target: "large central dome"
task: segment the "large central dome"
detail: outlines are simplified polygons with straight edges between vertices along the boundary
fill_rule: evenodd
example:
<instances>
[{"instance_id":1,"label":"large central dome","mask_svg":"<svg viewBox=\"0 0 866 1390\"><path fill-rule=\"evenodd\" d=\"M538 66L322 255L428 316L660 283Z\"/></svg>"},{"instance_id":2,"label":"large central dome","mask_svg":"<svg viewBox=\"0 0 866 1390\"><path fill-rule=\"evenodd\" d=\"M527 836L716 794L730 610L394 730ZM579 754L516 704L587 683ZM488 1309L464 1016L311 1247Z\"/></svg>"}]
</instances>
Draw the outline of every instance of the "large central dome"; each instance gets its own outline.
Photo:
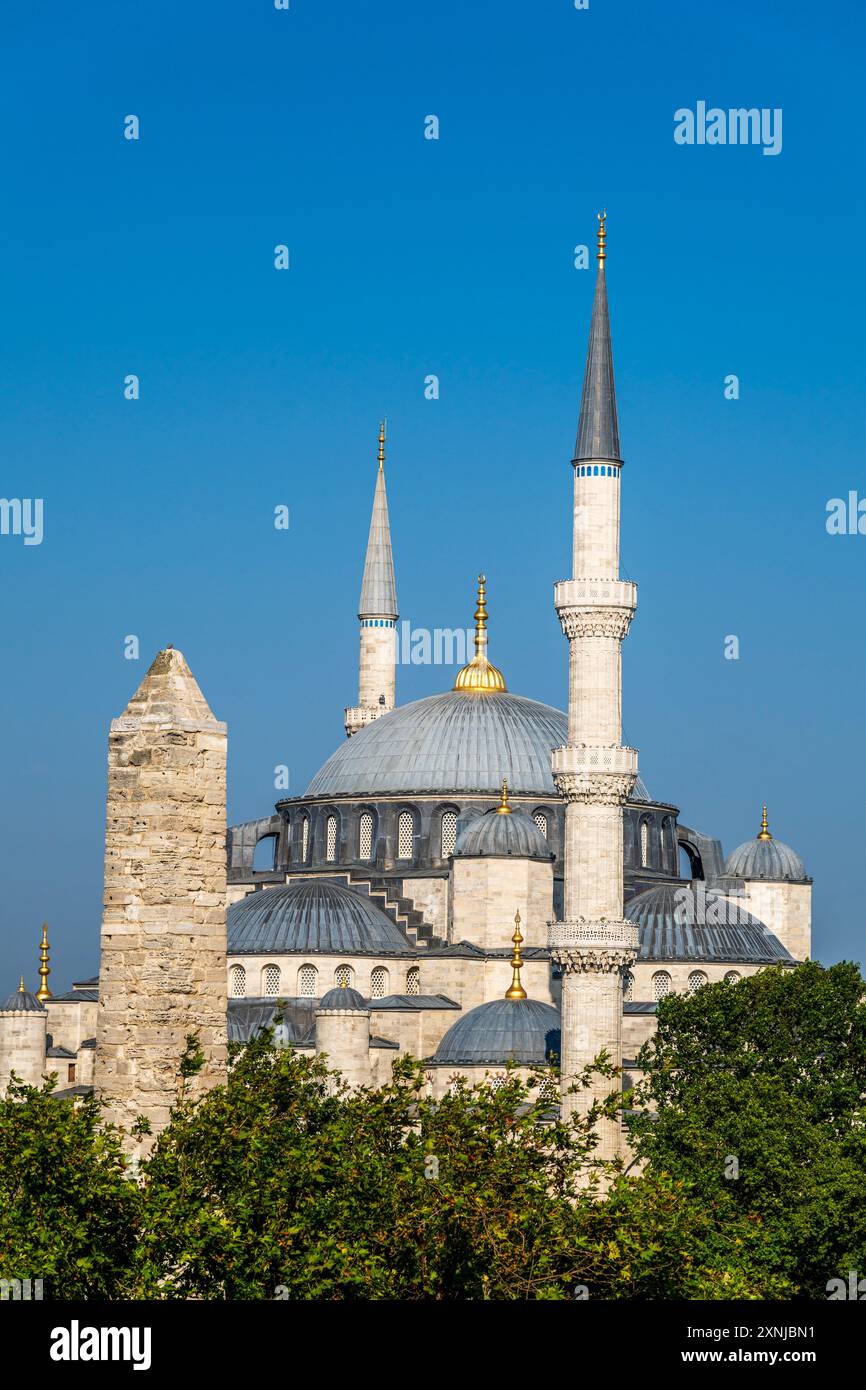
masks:
<instances>
[{"instance_id":1,"label":"large central dome","mask_svg":"<svg viewBox=\"0 0 866 1390\"><path fill-rule=\"evenodd\" d=\"M504 778L513 794L558 798L550 767L551 750L567 742L567 715L541 702L506 693L476 693L452 691L416 701L385 714L339 747L310 782L307 797L405 795L428 793L457 794L498 794ZM636 784L634 799L649 799L641 783Z\"/></svg>"}]
</instances>

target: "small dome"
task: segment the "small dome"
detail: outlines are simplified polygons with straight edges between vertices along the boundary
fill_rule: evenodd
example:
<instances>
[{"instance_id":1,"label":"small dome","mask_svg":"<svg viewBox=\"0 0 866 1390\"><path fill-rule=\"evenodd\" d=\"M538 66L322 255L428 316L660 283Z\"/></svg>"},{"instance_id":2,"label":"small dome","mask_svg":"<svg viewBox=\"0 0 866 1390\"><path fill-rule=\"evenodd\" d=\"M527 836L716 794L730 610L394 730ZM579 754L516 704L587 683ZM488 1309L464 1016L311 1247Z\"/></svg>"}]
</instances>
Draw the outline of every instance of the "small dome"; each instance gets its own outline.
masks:
<instances>
[{"instance_id":1,"label":"small dome","mask_svg":"<svg viewBox=\"0 0 866 1390\"><path fill-rule=\"evenodd\" d=\"M519 1000L499 999L475 1007L457 1021L444 1035L432 1059L433 1063L469 1066L489 1064L499 1065L511 1061L525 1065L544 1064L560 1052L560 1014L552 1005L530 999Z\"/></svg>"},{"instance_id":2,"label":"small dome","mask_svg":"<svg viewBox=\"0 0 866 1390\"><path fill-rule=\"evenodd\" d=\"M394 923L363 893L335 880L317 878L294 881L284 886L257 891L232 904L228 912L228 955L253 953L312 954L316 953L370 955L414 954L413 948Z\"/></svg>"},{"instance_id":3,"label":"small dome","mask_svg":"<svg viewBox=\"0 0 866 1390\"><path fill-rule=\"evenodd\" d=\"M3 1001L0 1005L0 1012L33 1012L48 1013L37 997L24 987L23 976L17 990Z\"/></svg>"},{"instance_id":4,"label":"small dome","mask_svg":"<svg viewBox=\"0 0 866 1390\"><path fill-rule=\"evenodd\" d=\"M767 818L767 805L762 808L762 820L760 832L754 839L745 842L736 848L728 858L724 872L726 876L750 880L796 881L803 882L807 880L807 875L802 861L792 848L783 842L773 838L768 829Z\"/></svg>"},{"instance_id":5,"label":"small dome","mask_svg":"<svg viewBox=\"0 0 866 1390\"><path fill-rule=\"evenodd\" d=\"M661 884L638 894L625 905L625 917L639 927L638 961L705 961L768 964L793 961L791 955L764 924L735 902L728 900L722 892L706 888L704 883Z\"/></svg>"},{"instance_id":6,"label":"small dome","mask_svg":"<svg viewBox=\"0 0 866 1390\"><path fill-rule=\"evenodd\" d=\"M341 986L330 989L321 999L317 1008L321 1010L367 1011L367 1005L362 995L355 988L348 986Z\"/></svg>"},{"instance_id":7,"label":"small dome","mask_svg":"<svg viewBox=\"0 0 866 1390\"><path fill-rule=\"evenodd\" d=\"M455 857L512 857L550 860L554 857L547 839L526 812L515 810L503 814L493 811L475 817L469 821L458 837L454 851Z\"/></svg>"}]
</instances>

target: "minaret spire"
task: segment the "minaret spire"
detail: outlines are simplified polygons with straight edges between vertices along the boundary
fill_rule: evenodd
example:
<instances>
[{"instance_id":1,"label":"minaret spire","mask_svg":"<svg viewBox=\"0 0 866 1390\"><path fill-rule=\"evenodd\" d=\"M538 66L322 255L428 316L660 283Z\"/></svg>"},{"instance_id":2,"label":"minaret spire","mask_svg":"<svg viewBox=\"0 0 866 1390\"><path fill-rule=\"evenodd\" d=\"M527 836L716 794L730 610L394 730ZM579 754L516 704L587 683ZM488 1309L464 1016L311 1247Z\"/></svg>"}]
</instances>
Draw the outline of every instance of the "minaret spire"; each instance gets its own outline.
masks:
<instances>
[{"instance_id":1,"label":"minaret spire","mask_svg":"<svg viewBox=\"0 0 866 1390\"><path fill-rule=\"evenodd\" d=\"M361 728L394 707L396 676L396 625L398 617L396 586L384 468L386 423L384 419L379 428L376 483L358 612L360 627L359 692L358 706L345 709L345 732L350 737Z\"/></svg>"},{"instance_id":2,"label":"minaret spire","mask_svg":"<svg viewBox=\"0 0 866 1390\"><path fill-rule=\"evenodd\" d=\"M606 212L600 212L597 255L598 267L574 459L575 463L591 460L621 463L617 410L614 379L611 337L605 275Z\"/></svg>"},{"instance_id":3,"label":"minaret spire","mask_svg":"<svg viewBox=\"0 0 866 1390\"><path fill-rule=\"evenodd\" d=\"M562 1012L561 1071L563 1116L585 1110L608 1094L612 1083L595 1075L588 1089L572 1092L574 1081L603 1049L617 1066L622 1060L622 974L636 956L638 929L623 917L623 809L637 778L637 751L621 744L621 646L636 608L636 586L619 578L619 527L621 467L605 277L606 214L599 213L598 270L573 471L573 577L555 585L555 606L570 647L568 745L552 750L552 769L557 788L566 803L563 920L550 923L548 941L552 958L562 971ZM597 1125L599 1158L616 1158L623 1144L619 1119L601 1119Z\"/></svg>"}]
</instances>

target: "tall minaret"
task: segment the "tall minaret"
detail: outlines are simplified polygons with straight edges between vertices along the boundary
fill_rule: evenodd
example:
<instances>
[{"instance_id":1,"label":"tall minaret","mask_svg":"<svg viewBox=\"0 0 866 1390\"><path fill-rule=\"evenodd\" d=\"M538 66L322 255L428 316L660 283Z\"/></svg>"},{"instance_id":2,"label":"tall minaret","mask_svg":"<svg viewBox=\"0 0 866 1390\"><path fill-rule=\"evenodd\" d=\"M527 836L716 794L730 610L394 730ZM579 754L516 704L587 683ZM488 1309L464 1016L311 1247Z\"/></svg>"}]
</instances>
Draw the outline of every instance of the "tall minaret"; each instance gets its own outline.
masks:
<instances>
[{"instance_id":1,"label":"tall minaret","mask_svg":"<svg viewBox=\"0 0 866 1390\"><path fill-rule=\"evenodd\" d=\"M598 269L574 460L573 577L555 585L555 605L570 651L568 745L552 751L552 770L558 790L566 801L564 919L549 925L551 957L562 969L562 1067L563 1115L587 1110L593 1099L607 1096L619 1083L596 1077L590 1090L567 1095L572 1079L604 1049L617 1067L622 1063L622 972L634 959L638 942L637 927L623 919L623 809L637 778L637 751L621 745L621 646L636 608L636 585L619 579L620 451L605 276L605 213L599 213ZM622 1151L622 1132L618 1119L599 1123L597 1156L610 1159Z\"/></svg>"},{"instance_id":2,"label":"tall minaret","mask_svg":"<svg viewBox=\"0 0 866 1390\"><path fill-rule=\"evenodd\" d=\"M397 599L384 471L385 421L379 431L378 470L359 606L360 637L358 706L345 709L345 728L348 737L395 706Z\"/></svg>"}]
</instances>

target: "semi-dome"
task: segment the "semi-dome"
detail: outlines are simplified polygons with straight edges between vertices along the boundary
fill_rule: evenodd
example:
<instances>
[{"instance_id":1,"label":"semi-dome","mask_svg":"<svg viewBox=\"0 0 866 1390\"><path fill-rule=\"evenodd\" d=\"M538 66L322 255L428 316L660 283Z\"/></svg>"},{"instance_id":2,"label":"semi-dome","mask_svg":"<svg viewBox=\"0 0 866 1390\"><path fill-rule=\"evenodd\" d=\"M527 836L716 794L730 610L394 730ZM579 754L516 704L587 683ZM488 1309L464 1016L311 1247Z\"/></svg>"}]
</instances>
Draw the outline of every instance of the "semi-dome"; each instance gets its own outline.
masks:
<instances>
[{"instance_id":1,"label":"semi-dome","mask_svg":"<svg viewBox=\"0 0 866 1390\"><path fill-rule=\"evenodd\" d=\"M453 691L421 699L388 712L342 743L307 786L307 797L358 797L417 793L496 794L504 776L513 794L558 799L550 768L551 749L568 743L568 716L549 705L508 693ZM650 800L645 788L639 781L632 796L636 800Z\"/></svg>"},{"instance_id":2,"label":"semi-dome","mask_svg":"<svg viewBox=\"0 0 866 1390\"><path fill-rule=\"evenodd\" d=\"M553 857L549 842L530 816L526 812L508 807L507 791L503 789L502 803L498 809L474 816L459 833L454 850L455 857L508 857L538 859L550 861Z\"/></svg>"},{"instance_id":3,"label":"semi-dome","mask_svg":"<svg viewBox=\"0 0 866 1390\"><path fill-rule=\"evenodd\" d=\"M432 1060L434 1064L471 1066L488 1064L501 1065L510 1061L526 1065L543 1064L560 1053L560 1014L552 1005L531 999L499 999L475 1007L462 1017L447 1031L438 1046Z\"/></svg>"},{"instance_id":4,"label":"semi-dome","mask_svg":"<svg viewBox=\"0 0 866 1390\"><path fill-rule=\"evenodd\" d=\"M0 1005L0 1012L48 1012L35 994L25 988L22 976L17 990L6 998Z\"/></svg>"},{"instance_id":5,"label":"semi-dome","mask_svg":"<svg viewBox=\"0 0 866 1390\"><path fill-rule=\"evenodd\" d=\"M320 1010L367 1011L367 1005L362 995L357 990L350 986L338 986L327 991L320 1001L318 1006Z\"/></svg>"},{"instance_id":6,"label":"semi-dome","mask_svg":"<svg viewBox=\"0 0 866 1390\"><path fill-rule=\"evenodd\" d=\"M662 884L639 893L626 904L625 917L639 927L638 961L695 961L767 964L792 961L790 954L766 926L737 903L727 900L722 893L704 887L703 882L677 884Z\"/></svg>"},{"instance_id":7,"label":"semi-dome","mask_svg":"<svg viewBox=\"0 0 866 1390\"><path fill-rule=\"evenodd\" d=\"M317 953L375 955L414 954L413 948L394 923L363 893L338 880L317 878L294 881L284 886L256 891L230 906L228 913L228 954L312 954Z\"/></svg>"},{"instance_id":8,"label":"semi-dome","mask_svg":"<svg viewBox=\"0 0 866 1390\"><path fill-rule=\"evenodd\" d=\"M758 836L738 846L727 859L724 872L726 876L749 880L804 881L808 878L803 862L791 847L770 835L767 825L767 807L763 806L761 829Z\"/></svg>"}]
</instances>

